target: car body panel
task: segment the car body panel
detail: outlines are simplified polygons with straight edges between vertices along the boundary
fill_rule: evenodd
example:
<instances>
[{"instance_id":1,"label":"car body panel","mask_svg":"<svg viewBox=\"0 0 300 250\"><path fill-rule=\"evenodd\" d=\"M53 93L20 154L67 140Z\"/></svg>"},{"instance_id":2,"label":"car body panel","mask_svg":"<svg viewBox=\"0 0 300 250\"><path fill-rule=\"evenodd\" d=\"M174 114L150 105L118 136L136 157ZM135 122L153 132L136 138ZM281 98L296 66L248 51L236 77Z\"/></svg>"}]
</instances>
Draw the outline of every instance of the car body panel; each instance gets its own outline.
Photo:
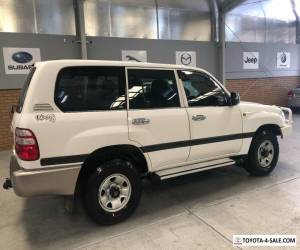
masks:
<instances>
[{"instance_id":1,"label":"car body panel","mask_svg":"<svg viewBox=\"0 0 300 250\"><path fill-rule=\"evenodd\" d=\"M203 139L212 138L210 139L216 138L241 134L243 133L243 128L242 117L238 106L229 106L219 107L193 107L187 108L189 116L191 133L191 140ZM234 140L225 140L225 138L220 141L212 143L206 143L192 146L191 151L189 157L189 161L193 161L199 159L209 159L213 157L217 157L216 158L235 153L239 153L242 145L242 137ZM205 120L196 121L192 120L194 115L202 115L206 117Z\"/></svg>"},{"instance_id":2,"label":"car body panel","mask_svg":"<svg viewBox=\"0 0 300 250\"><path fill-rule=\"evenodd\" d=\"M76 164L80 167L85 158L95 151L109 146L126 145L131 145L139 149L144 154L149 172L155 172L163 169L227 157L247 154L251 144L252 138L234 138L224 141L205 143L201 145L192 145L191 140L200 140L210 138L254 133L263 125L276 125L284 130L284 135L291 131L291 123L287 121L279 107L246 102L242 102L234 106L188 108L181 82L176 75L180 100L180 107L176 108L153 110L129 110L78 112L62 112L56 105L54 101L55 84L58 73L63 67L78 66L116 66L165 69L184 69L201 71L213 78L221 85L211 74L204 70L176 65L105 61L77 60L59 60L37 63L36 69L28 89L26 99L21 113L15 113L12 122L12 130L13 134L16 127L30 129L36 136L40 151L40 159L35 161L22 161L17 157L16 161L23 171L42 171L51 168L64 168ZM131 126L132 119L144 117L151 119L151 126ZM208 119L204 122L192 124L191 117L195 114L204 114ZM68 159L74 157L79 161L60 161L57 165L52 159ZM152 150L157 148L160 144L164 145L161 150ZM176 145L172 148L163 148L171 145ZM67 192L76 189L72 186ZM229 91L222 87L228 95ZM25 173L26 178L31 174ZM42 193L37 191L32 194ZM50 189L49 193L53 193Z\"/></svg>"},{"instance_id":3,"label":"car body panel","mask_svg":"<svg viewBox=\"0 0 300 250\"><path fill-rule=\"evenodd\" d=\"M128 110L129 139L138 143L144 147L150 158L153 171L160 169L173 164L179 164L186 161L189 155L190 150L190 146L182 147L177 147L161 150L157 150L162 144L173 143L190 140L189 124L187 114L185 108L165 108L167 109L151 110ZM145 118L150 120L150 124L140 125L136 125L132 124L132 120L140 118ZM153 148L156 144L157 149L147 149L147 146L152 146Z\"/></svg>"}]
</instances>

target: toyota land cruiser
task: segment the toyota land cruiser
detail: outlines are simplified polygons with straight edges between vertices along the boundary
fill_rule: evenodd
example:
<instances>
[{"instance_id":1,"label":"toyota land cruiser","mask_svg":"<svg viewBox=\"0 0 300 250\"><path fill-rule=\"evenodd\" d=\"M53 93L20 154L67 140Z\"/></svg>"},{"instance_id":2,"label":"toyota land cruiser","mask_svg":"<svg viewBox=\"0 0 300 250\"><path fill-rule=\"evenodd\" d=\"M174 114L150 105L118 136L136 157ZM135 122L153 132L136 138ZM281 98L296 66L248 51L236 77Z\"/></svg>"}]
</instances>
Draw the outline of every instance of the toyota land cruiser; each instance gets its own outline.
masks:
<instances>
[{"instance_id":1,"label":"toyota land cruiser","mask_svg":"<svg viewBox=\"0 0 300 250\"><path fill-rule=\"evenodd\" d=\"M19 103L13 117L12 130L14 137L14 146L10 169L10 178L5 183L5 188L11 184L16 194L20 196L29 196L50 194L57 195L70 195L81 194L87 212L95 222L102 224L113 224L128 218L138 205L141 195L141 177L154 176L162 180L178 176L235 164L243 166L251 175L261 176L269 174L276 166L279 153L277 137L283 137L292 130L292 114L290 109L240 101L238 93L229 93L219 81L205 70L175 65L109 61L60 60L37 63L28 76L21 93Z\"/></svg>"}]
</instances>

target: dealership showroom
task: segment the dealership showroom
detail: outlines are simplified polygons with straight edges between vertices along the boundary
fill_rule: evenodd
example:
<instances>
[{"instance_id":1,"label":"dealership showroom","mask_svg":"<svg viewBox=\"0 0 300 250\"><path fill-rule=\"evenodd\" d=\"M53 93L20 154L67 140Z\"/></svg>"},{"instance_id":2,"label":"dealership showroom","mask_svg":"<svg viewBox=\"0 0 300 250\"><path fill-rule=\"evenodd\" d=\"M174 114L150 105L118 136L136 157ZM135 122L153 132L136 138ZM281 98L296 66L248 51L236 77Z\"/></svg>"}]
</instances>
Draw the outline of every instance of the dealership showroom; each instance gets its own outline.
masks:
<instances>
[{"instance_id":1,"label":"dealership showroom","mask_svg":"<svg viewBox=\"0 0 300 250\"><path fill-rule=\"evenodd\" d=\"M0 0L0 249L14 250L45 249L165 249L300 249L300 0Z\"/></svg>"}]
</instances>

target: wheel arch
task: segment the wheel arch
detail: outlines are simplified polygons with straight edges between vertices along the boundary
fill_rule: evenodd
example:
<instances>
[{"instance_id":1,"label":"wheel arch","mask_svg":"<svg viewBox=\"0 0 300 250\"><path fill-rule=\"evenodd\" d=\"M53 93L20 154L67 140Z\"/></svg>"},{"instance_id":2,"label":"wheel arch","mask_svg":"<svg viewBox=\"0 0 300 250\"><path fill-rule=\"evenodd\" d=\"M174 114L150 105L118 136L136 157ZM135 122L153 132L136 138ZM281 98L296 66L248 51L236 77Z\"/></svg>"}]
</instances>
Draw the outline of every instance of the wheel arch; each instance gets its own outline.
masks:
<instances>
[{"instance_id":1,"label":"wheel arch","mask_svg":"<svg viewBox=\"0 0 300 250\"><path fill-rule=\"evenodd\" d=\"M251 143L248 153L247 157L247 161L245 163L245 168L251 175L258 176L264 176L272 172L276 165L278 160L279 152L279 146L277 136L280 136L282 134L281 129L278 125L274 124L265 124L258 128L253 137ZM268 161L262 162L258 157L268 157L268 155L262 156L261 150L259 150L262 145L266 143L266 140L272 140L273 149L271 149L274 153L271 159L268 159ZM267 165L261 165L263 164L269 164Z\"/></svg>"},{"instance_id":2,"label":"wheel arch","mask_svg":"<svg viewBox=\"0 0 300 250\"><path fill-rule=\"evenodd\" d=\"M257 135L263 131L269 131L273 133L277 136L281 136L282 138L282 132L280 126L276 124L264 124L262 125L256 129L253 136L244 146L243 152L247 155L248 155L252 144L254 139Z\"/></svg>"},{"instance_id":3,"label":"wheel arch","mask_svg":"<svg viewBox=\"0 0 300 250\"><path fill-rule=\"evenodd\" d=\"M99 163L111 160L117 157L123 159L129 159L133 160L137 169L141 176L146 175L149 171L149 165L145 156L141 149L133 145L127 144L123 144L121 145L115 145L99 148L94 151L87 157L83 163L77 179L76 188L76 193L80 192L81 193L87 182L89 176L94 170L97 166L97 163Z\"/></svg>"},{"instance_id":4,"label":"wheel arch","mask_svg":"<svg viewBox=\"0 0 300 250\"><path fill-rule=\"evenodd\" d=\"M282 133L280 126L276 124L265 124L261 126L256 130L254 137L258 134L263 131L269 131L273 133L277 136L281 136L281 137L283 136Z\"/></svg>"}]
</instances>

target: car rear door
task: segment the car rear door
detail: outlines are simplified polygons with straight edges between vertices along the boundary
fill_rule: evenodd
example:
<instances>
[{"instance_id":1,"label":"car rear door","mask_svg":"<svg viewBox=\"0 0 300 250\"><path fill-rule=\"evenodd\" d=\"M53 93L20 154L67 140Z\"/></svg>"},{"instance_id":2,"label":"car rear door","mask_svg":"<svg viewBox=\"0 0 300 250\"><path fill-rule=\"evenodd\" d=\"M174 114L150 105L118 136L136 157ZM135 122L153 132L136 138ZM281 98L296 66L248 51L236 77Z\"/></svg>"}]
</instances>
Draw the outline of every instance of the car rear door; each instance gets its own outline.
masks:
<instances>
[{"instance_id":1,"label":"car rear door","mask_svg":"<svg viewBox=\"0 0 300 250\"><path fill-rule=\"evenodd\" d=\"M189 125L186 109L182 107L181 99L179 95L176 77L175 70L164 69L132 68L128 67L127 70L128 94L128 116L129 136L130 140L134 141L140 144L143 152L149 155L152 165L153 171L162 169L172 165L179 164L187 160L190 148L189 143L190 138Z\"/></svg>"},{"instance_id":2,"label":"car rear door","mask_svg":"<svg viewBox=\"0 0 300 250\"><path fill-rule=\"evenodd\" d=\"M225 92L211 76L203 72L183 70L178 72L183 85L188 108L187 109L191 131L191 149L188 161L200 161L224 157L239 152L242 145L242 118L240 110L237 106L232 106L228 105L228 98Z\"/></svg>"}]
</instances>

